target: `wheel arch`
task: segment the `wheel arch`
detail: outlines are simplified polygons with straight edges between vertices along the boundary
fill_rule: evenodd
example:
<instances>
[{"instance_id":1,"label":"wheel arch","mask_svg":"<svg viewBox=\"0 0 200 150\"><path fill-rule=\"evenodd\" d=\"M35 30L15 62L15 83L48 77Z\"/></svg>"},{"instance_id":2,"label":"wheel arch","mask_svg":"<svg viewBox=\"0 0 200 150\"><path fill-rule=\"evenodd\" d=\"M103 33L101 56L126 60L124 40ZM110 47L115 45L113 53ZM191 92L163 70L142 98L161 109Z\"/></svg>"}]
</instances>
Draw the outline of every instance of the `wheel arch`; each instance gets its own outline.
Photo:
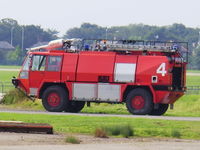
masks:
<instances>
[{"instance_id":1,"label":"wheel arch","mask_svg":"<svg viewBox=\"0 0 200 150\"><path fill-rule=\"evenodd\" d=\"M40 89L39 94L39 98L42 98L42 96L44 92L48 87L53 86L59 86L66 90L68 92L69 92L68 89L64 83L55 83L47 82L45 83L44 83Z\"/></svg>"}]
</instances>

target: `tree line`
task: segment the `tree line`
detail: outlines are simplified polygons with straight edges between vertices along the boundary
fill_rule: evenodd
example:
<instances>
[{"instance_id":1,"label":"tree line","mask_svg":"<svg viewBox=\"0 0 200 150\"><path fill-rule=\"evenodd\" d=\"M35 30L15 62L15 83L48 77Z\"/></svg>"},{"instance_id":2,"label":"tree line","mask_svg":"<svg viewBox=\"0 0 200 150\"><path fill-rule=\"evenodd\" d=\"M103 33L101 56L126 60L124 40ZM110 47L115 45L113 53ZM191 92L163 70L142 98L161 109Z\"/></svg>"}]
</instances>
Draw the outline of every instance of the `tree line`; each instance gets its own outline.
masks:
<instances>
[{"instance_id":1,"label":"tree line","mask_svg":"<svg viewBox=\"0 0 200 150\"><path fill-rule=\"evenodd\" d=\"M169 41L184 42L188 42L189 46L189 61L188 68L191 69L200 69L200 28L196 28L186 27L185 25L176 23L173 24L168 26L153 26L141 24L132 24L125 26L103 27L93 24L88 23L84 23L79 27L77 27L70 29L65 33L64 38L74 38L95 39L110 39L117 40L121 39L138 40L144 40Z\"/></svg>"},{"instance_id":2,"label":"tree line","mask_svg":"<svg viewBox=\"0 0 200 150\"><path fill-rule=\"evenodd\" d=\"M5 18L0 20L0 41L6 41L12 45L14 48L15 46L15 51L8 51L8 52L0 50L0 63L1 65L10 64L21 65L23 58L26 54L26 50L25 49L30 47L38 42L49 41L58 38L57 36L58 32L57 31L48 29L49 30L44 30L41 26L31 25L19 25L17 21L13 19L9 18Z\"/></svg>"},{"instance_id":3,"label":"tree line","mask_svg":"<svg viewBox=\"0 0 200 150\"><path fill-rule=\"evenodd\" d=\"M186 27L185 25L176 23L168 26L153 26L141 24L131 24L126 26L122 26L104 27L94 24L88 23L84 23L79 27L75 27L68 30L66 32L62 37L58 36L59 31L48 29L44 29L40 26L34 25L19 25L17 21L13 19L9 18L4 19L0 20L0 41L6 41L12 44L16 49L15 51L11 52L5 56L0 54L1 59L0 64L21 64L23 57L27 51L23 50L30 47L35 44L39 42L44 42L52 40L59 38L69 38L98 39L111 39L116 40L120 39L139 40L148 40L171 41L176 41L189 42L189 63L188 67L191 69L200 69L200 64L199 66L200 58L200 28L196 28ZM4 59L7 61L2 61Z\"/></svg>"}]
</instances>

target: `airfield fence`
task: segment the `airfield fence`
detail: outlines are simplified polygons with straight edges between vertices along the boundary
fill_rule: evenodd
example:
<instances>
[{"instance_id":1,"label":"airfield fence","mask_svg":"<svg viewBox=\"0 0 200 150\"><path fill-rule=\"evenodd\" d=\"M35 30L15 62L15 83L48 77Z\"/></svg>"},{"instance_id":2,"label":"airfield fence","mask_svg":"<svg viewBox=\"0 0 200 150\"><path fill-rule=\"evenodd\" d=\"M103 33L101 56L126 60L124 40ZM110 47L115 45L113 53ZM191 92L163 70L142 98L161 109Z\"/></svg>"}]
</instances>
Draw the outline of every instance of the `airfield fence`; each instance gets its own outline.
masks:
<instances>
[{"instance_id":1,"label":"airfield fence","mask_svg":"<svg viewBox=\"0 0 200 150\"><path fill-rule=\"evenodd\" d=\"M200 86L187 86L187 90L186 94L189 95L200 95Z\"/></svg>"},{"instance_id":2,"label":"airfield fence","mask_svg":"<svg viewBox=\"0 0 200 150\"><path fill-rule=\"evenodd\" d=\"M14 88L13 84L10 82L1 82L0 80L0 93L6 93L10 90Z\"/></svg>"}]
</instances>

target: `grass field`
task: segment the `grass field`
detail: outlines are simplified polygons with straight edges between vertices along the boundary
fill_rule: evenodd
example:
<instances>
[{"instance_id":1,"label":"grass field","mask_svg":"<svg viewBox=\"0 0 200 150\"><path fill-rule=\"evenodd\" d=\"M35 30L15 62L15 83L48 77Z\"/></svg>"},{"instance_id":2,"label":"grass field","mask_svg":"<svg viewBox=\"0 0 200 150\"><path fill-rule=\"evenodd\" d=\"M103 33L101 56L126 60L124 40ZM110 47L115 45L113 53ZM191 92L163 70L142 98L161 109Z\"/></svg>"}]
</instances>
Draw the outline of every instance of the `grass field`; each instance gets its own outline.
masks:
<instances>
[{"instance_id":1,"label":"grass field","mask_svg":"<svg viewBox=\"0 0 200 150\"><path fill-rule=\"evenodd\" d=\"M187 86L200 86L200 76L187 76L186 80L188 80L186 82Z\"/></svg>"},{"instance_id":2,"label":"grass field","mask_svg":"<svg viewBox=\"0 0 200 150\"><path fill-rule=\"evenodd\" d=\"M185 95L177 101L174 105L174 109L172 110L168 109L168 111L163 115L168 116L176 116L195 117L200 117L200 95ZM28 99L23 99L24 96L18 92L12 96L5 97L5 98L7 102L3 107L13 108L16 109L35 110L44 110L44 109L41 103L41 100L32 101ZM82 110L81 112L85 113L89 113L108 114L126 114L133 115L128 112L125 104L111 104L103 103L99 104L95 103L91 103L91 106L89 107L85 106ZM14 93L14 91L11 92Z\"/></svg>"},{"instance_id":3,"label":"grass field","mask_svg":"<svg viewBox=\"0 0 200 150\"><path fill-rule=\"evenodd\" d=\"M3 82L8 82L9 81L10 82L13 76L17 77L18 73L18 71L0 71L0 81Z\"/></svg>"},{"instance_id":4,"label":"grass field","mask_svg":"<svg viewBox=\"0 0 200 150\"><path fill-rule=\"evenodd\" d=\"M196 121L180 121L160 120L154 119L132 118L110 117L93 117L85 116L65 115L67 116L61 115L56 115L34 114L27 114L5 113L0 113L0 120L4 120L21 121L33 123L47 123L51 124L54 128L55 131L61 133L77 133L90 134L94 134L95 129L99 127L112 127L116 126L129 125L134 131L134 135L137 137L173 137L173 133L174 131L180 133L180 138L189 139L200 139L200 122Z\"/></svg>"},{"instance_id":5,"label":"grass field","mask_svg":"<svg viewBox=\"0 0 200 150\"><path fill-rule=\"evenodd\" d=\"M168 110L165 114L165 116L177 116L196 117L200 117L200 95L185 95L177 101L174 105L174 109L172 110L168 109ZM127 110L125 104L92 104L91 107L84 107L84 110L83 108L82 112L91 113L99 113L122 114L130 114Z\"/></svg>"},{"instance_id":6,"label":"grass field","mask_svg":"<svg viewBox=\"0 0 200 150\"><path fill-rule=\"evenodd\" d=\"M9 65L11 66L5 65L0 65L0 69L20 69L22 67L20 66L13 66Z\"/></svg>"}]
</instances>

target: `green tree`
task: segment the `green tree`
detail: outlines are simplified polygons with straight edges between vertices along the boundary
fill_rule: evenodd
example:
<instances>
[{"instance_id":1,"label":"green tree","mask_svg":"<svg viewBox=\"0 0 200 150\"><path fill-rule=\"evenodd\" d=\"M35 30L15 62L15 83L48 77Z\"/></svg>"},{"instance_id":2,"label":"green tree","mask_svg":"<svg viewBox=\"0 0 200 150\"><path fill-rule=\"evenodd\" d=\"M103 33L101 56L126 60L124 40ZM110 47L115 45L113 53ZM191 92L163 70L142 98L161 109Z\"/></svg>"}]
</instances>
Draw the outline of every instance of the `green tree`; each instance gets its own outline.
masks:
<instances>
[{"instance_id":1,"label":"green tree","mask_svg":"<svg viewBox=\"0 0 200 150\"><path fill-rule=\"evenodd\" d=\"M106 28L100 27L100 26L88 23L83 23L80 28L73 28L67 31L65 35L64 34L64 38L75 38L90 39L101 39L106 37Z\"/></svg>"},{"instance_id":2,"label":"green tree","mask_svg":"<svg viewBox=\"0 0 200 150\"><path fill-rule=\"evenodd\" d=\"M22 61L21 56L22 58L22 51L18 45L15 50L16 51L12 51L7 54L7 64L10 64L21 65Z\"/></svg>"}]
</instances>

